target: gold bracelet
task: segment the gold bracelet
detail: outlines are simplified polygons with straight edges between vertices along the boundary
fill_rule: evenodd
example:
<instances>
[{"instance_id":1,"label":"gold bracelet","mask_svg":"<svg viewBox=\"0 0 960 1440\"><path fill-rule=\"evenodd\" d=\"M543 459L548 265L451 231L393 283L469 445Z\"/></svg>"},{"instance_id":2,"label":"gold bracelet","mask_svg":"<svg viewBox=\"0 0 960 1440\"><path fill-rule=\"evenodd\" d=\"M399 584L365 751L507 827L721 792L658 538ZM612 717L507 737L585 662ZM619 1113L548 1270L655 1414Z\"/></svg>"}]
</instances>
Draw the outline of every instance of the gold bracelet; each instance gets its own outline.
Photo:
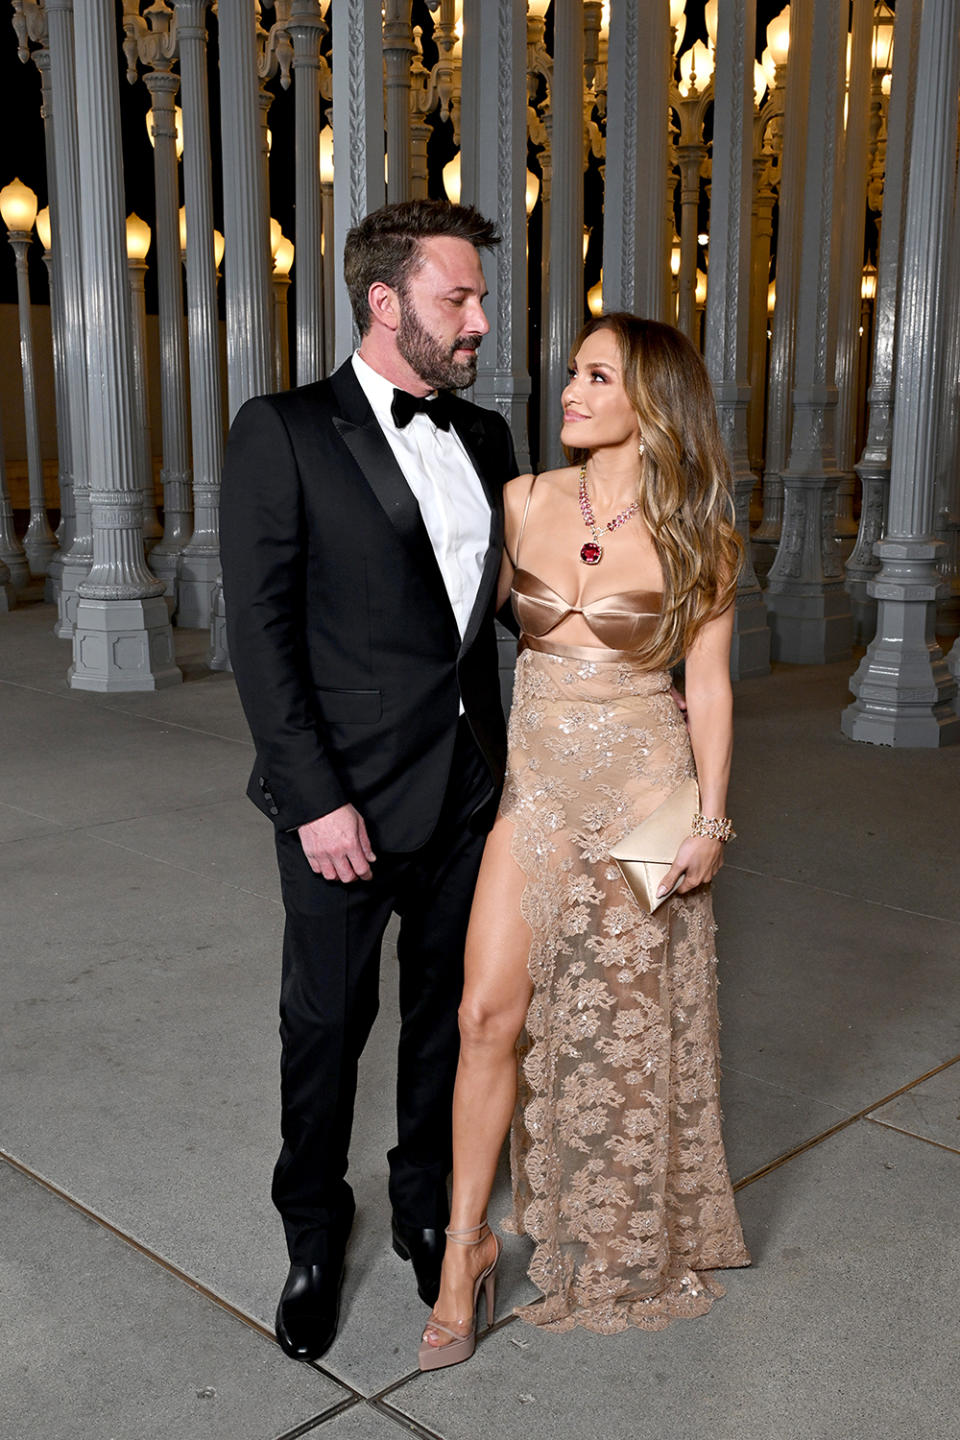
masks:
<instances>
[{"instance_id":1,"label":"gold bracelet","mask_svg":"<svg viewBox=\"0 0 960 1440\"><path fill-rule=\"evenodd\" d=\"M736 837L736 833L733 829L731 820L725 817L709 818L697 813L692 820L691 835L695 837L700 836L712 838L724 843Z\"/></svg>"}]
</instances>

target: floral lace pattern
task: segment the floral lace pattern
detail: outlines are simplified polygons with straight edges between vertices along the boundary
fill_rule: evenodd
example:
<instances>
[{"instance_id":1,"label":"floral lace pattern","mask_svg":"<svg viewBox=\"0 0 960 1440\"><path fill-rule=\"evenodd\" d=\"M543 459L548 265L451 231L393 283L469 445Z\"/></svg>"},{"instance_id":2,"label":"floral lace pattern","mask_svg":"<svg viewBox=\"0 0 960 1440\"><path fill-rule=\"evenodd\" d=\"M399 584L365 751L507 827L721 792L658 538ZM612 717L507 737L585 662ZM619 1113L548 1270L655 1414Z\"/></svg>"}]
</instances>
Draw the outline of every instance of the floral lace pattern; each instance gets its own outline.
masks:
<instances>
[{"instance_id":1,"label":"floral lace pattern","mask_svg":"<svg viewBox=\"0 0 960 1440\"><path fill-rule=\"evenodd\" d=\"M581 1325L597 1332L664 1328L673 1318L705 1314L723 1286L701 1272L749 1264L726 1166L717 1093L719 1065L714 926L709 889L671 899L650 916L637 907L608 851L695 770L686 728L669 691L669 677L619 660L599 661L527 649L519 656L510 724L508 773L500 812L513 823L512 853L527 877L521 909L533 933L529 961L534 990L521 1047L520 1091L512 1139L514 1217L504 1227L527 1233L536 1243L529 1274L544 1298L516 1312L528 1321L557 1331Z\"/></svg>"}]
</instances>

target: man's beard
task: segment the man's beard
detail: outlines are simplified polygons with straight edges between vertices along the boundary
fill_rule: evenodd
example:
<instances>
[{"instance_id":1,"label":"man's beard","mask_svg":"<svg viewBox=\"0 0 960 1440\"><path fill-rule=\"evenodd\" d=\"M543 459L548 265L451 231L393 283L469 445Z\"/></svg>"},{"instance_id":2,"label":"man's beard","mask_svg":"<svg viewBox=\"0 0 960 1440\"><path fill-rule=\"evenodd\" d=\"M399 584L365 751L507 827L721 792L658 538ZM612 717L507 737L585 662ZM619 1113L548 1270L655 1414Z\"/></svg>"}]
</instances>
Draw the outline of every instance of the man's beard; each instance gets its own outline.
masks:
<instances>
[{"instance_id":1,"label":"man's beard","mask_svg":"<svg viewBox=\"0 0 960 1440\"><path fill-rule=\"evenodd\" d=\"M476 349L481 341L479 336L460 337L448 347L431 336L421 322L411 301L401 297L399 326L396 335L397 348L402 357L425 383L438 390L461 389L472 385L476 377L477 365ZM454 351L468 348L475 352L467 359L454 360Z\"/></svg>"}]
</instances>

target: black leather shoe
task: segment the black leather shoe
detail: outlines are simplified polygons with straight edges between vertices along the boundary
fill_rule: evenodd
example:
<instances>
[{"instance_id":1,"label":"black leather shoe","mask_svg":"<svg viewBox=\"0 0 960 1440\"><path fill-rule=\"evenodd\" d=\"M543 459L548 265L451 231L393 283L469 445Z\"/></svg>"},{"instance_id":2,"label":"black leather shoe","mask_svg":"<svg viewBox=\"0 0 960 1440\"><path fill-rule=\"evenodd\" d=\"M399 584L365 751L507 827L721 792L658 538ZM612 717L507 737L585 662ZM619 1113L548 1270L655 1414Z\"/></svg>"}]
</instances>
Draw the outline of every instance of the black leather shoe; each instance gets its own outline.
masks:
<instances>
[{"instance_id":1,"label":"black leather shoe","mask_svg":"<svg viewBox=\"0 0 960 1440\"><path fill-rule=\"evenodd\" d=\"M392 1221L393 1249L401 1259L412 1261L417 1283L418 1295L425 1304L431 1307L435 1304L439 1294L441 1269L446 1240L443 1229L421 1228L402 1225L394 1214Z\"/></svg>"},{"instance_id":2,"label":"black leather shoe","mask_svg":"<svg viewBox=\"0 0 960 1440\"><path fill-rule=\"evenodd\" d=\"M299 1360L317 1360L328 1350L336 1336L343 1269L342 1262L336 1264L312 1265L292 1264L278 1304L275 1323L277 1338L286 1355Z\"/></svg>"}]
</instances>

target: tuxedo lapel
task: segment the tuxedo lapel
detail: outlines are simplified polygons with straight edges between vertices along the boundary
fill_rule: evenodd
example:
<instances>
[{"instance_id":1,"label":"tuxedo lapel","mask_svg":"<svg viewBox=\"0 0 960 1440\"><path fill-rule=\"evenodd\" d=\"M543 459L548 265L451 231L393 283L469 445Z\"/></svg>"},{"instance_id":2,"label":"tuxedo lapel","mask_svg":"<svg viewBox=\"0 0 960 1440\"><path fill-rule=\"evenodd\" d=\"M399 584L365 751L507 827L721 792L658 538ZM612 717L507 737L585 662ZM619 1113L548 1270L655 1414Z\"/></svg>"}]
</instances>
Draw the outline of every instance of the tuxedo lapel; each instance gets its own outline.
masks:
<instances>
[{"instance_id":1,"label":"tuxedo lapel","mask_svg":"<svg viewBox=\"0 0 960 1440\"><path fill-rule=\"evenodd\" d=\"M476 407L468 406L457 397L451 397L449 402L452 421L458 435L471 458L492 512L497 512L500 504L500 489L490 471L489 444L482 415L476 414Z\"/></svg>"},{"instance_id":2,"label":"tuxedo lapel","mask_svg":"<svg viewBox=\"0 0 960 1440\"><path fill-rule=\"evenodd\" d=\"M333 416L333 423L387 517L406 546L413 562L436 603L456 630L457 626L442 575L416 500L348 360L330 379L342 412Z\"/></svg>"}]
</instances>

